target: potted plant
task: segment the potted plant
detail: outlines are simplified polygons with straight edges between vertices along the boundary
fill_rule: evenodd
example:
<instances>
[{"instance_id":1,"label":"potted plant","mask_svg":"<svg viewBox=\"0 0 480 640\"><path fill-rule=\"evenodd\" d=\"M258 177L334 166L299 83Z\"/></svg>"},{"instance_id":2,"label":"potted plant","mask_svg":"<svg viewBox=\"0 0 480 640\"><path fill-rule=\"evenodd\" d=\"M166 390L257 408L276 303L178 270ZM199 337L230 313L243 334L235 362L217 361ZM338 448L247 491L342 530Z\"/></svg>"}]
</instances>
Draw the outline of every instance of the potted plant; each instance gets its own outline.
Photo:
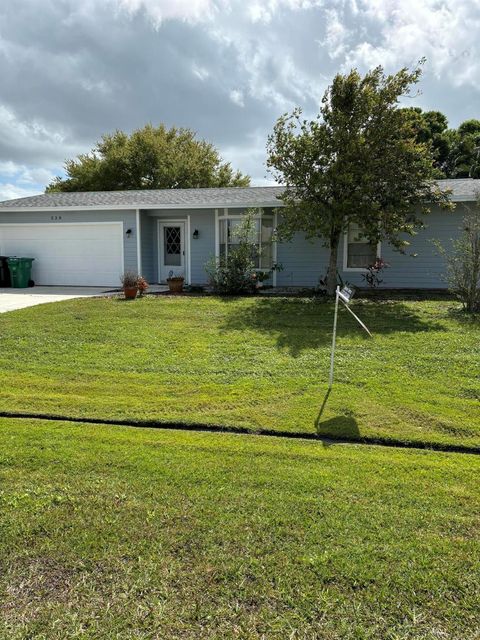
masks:
<instances>
[{"instance_id":1,"label":"potted plant","mask_svg":"<svg viewBox=\"0 0 480 640\"><path fill-rule=\"evenodd\" d=\"M125 299L135 299L137 295L138 291L138 286L139 276L134 272L130 271L126 271L120 278L122 285L125 297Z\"/></svg>"},{"instance_id":2,"label":"potted plant","mask_svg":"<svg viewBox=\"0 0 480 640\"><path fill-rule=\"evenodd\" d=\"M254 281L256 289L259 289L264 287L264 282L270 278L270 271L265 271L257 270L259 271L255 271L252 275L252 278Z\"/></svg>"},{"instance_id":3,"label":"potted plant","mask_svg":"<svg viewBox=\"0 0 480 640\"><path fill-rule=\"evenodd\" d=\"M169 287L169 291L173 293L180 293L183 291L184 281L185 280L183 276L174 276L172 273L167 279L167 283Z\"/></svg>"}]
</instances>

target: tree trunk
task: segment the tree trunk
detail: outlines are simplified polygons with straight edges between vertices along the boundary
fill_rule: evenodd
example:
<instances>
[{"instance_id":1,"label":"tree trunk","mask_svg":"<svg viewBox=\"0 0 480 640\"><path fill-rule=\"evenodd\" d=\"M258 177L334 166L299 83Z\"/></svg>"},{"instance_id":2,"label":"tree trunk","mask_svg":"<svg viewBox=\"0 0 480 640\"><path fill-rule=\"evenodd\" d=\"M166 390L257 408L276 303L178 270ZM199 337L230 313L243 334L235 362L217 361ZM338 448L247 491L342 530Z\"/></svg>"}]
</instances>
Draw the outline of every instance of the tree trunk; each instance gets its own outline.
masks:
<instances>
[{"instance_id":1,"label":"tree trunk","mask_svg":"<svg viewBox=\"0 0 480 640\"><path fill-rule=\"evenodd\" d=\"M335 294L337 283L337 265L338 249L339 245L340 235L332 236L330 246L330 254L329 263L326 282L327 286L327 295L332 296Z\"/></svg>"}]
</instances>

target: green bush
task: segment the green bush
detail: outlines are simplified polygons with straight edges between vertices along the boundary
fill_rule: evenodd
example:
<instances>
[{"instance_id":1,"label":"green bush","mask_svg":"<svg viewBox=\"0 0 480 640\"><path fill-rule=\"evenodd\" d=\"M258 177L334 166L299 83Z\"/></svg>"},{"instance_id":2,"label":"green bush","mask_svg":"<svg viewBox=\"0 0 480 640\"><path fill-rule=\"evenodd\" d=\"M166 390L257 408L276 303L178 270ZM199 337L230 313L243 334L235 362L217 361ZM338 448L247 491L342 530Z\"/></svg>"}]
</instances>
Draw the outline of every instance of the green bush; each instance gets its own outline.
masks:
<instances>
[{"instance_id":1,"label":"green bush","mask_svg":"<svg viewBox=\"0 0 480 640\"><path fill-rule=\"evenodd\" d=\"M444 257L447 266L445 278L451 292L462 302L465 312L474 313L480 312L480 199L476 210L469 210L468 214L463 221L463 231L460 237L452 241L452 250L447 251L439 241L435 243L440 253Z\"/></svg>"},{"instance_id":2,"label":"green bush","mask_svg":"<svg viewBox=\"0 0 480 640\"><path fill-rule=\"evenodd\" d=\"M257 276L254 259L258 250L255 240L255 226L253 213L249 212L239 226L234 231L238 244L229 247L227 255L211 258L205 267L211 285L216 293L222 295L234 295L252 293L256 289Z\"/></svg>"}]
</instances>

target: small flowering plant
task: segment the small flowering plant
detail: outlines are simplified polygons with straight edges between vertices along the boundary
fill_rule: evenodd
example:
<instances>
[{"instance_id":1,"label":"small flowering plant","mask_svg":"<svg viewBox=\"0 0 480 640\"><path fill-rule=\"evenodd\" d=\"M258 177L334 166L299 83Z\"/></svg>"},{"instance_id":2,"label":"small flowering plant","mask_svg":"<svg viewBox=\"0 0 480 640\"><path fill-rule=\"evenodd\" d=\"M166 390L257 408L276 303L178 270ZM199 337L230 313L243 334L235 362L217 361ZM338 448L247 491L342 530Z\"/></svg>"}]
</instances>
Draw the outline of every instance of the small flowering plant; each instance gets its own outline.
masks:
<instances>
[{"instance_id":1,"label":"small flowering plant","mask_svg":"<svg viewBox=\"0 0 480 640\"><path fill-rule=\"evenodd\" d=\"M382 257L377 257L374 263L367 267L366 273L362 274L362 277L371 288L375 288L379 286L384 280L380 277L384 269L389 267L390 265L384 261Z\"/></svg>"},{"instance_id":2,"label":"small flowering plant","mask_svg":"<svg viewBox=\"0 0 480 640\"><path fill-rule=\"evenodd\" d=\"M149 285L145 278L142 276L138 276L137 285L139 296L143 296L143 295L149 287Z\"/></svg>"},{"instance_id":3,"label":"small flowering plant","mask_svg":"<svg viewBox=\"0 0 480 640\"><path fill-rule=\"evenodd\" d=\"M252 278L255 282L262 283L270 278L270 271L264 271L258 270L260 271L254 271L252 274Z\"/></svg>"}]
</instances>

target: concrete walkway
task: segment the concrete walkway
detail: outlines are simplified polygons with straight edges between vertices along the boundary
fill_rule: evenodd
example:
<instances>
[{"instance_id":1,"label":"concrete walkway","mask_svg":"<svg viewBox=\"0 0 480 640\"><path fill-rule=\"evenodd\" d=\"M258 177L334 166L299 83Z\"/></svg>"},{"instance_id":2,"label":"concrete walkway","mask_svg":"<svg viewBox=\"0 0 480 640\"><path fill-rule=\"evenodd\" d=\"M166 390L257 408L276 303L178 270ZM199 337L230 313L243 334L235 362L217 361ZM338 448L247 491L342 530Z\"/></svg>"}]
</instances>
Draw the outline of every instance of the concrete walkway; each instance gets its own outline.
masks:
<instances>
[{"instance_id":1,"label":"concrete walkway","mask_svg":"<svg viewBox=\"0 0 480 640\"><path fill-rule=\"evenodd\" d=\"M109 295L113 295L116 293L112 288L102 287L71 287L49 286L35 286L37 287L19 289L13 288L0 288L0 313L11 311L50 302L55 302L83 297L89 297Z\"/></svg>"},{"instance_id":2,"label":"concrete walkway","mask_svg":"<svg viewBox=\"0 0 480 640\"><path fill-rule=\"evenodd\" d=\"M107 296L122 295L122 290L109 287L40 286L19 289L13 288L0 288L0 313L6 312L46 303L55 302L84 297ZM158 293L168 291L168 286L164 285L151 285L146 293Z\"/></svg>"}]
</instances>

